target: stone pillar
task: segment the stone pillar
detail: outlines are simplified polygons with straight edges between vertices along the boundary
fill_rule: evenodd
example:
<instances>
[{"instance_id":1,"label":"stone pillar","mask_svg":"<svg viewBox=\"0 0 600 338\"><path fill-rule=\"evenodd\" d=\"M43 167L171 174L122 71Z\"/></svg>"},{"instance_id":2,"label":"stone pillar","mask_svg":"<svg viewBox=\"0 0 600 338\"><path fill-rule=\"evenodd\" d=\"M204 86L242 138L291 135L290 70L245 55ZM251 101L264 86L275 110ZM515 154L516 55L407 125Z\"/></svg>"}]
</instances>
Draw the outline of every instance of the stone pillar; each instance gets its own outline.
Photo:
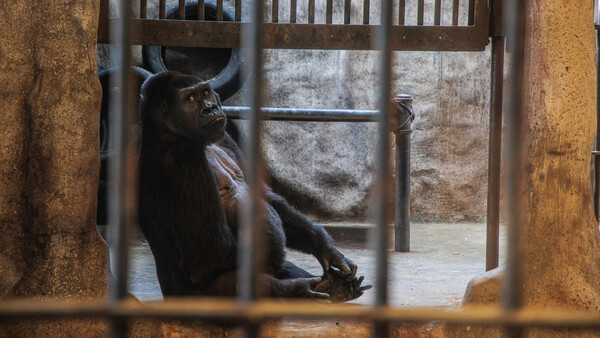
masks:
<instances>
[{"instance_id":1,"label":"stone pillar","mask_svg":"<svg viewBox=\"0 0 600 338\"><path fill-rule=\"evenodd\" d=\"M595 36L593 22L592 2L540 0L528 0L527 5L524 106L528 116L526 126L527 152L525 175L522 193L529 207L522 227L523 285L524 306L535 308L551 307L572 310L600 311L600 235L593 211L590 170L591 152L594 144L596 99ZM462 305L498 303L503 272L501 267L471 280ZM494 336L498 331L471 327L445 327L445 336ZM552 331L528 330L530 336L585 336L586 332L563 330Z\"/></svg>"},{"instance_id":2,"label":"stone pillar","mask_svg":"<svg viewBox=\"0 0 600 338\"><path fill-rule=\"evenodd\" d=\"M97 232L95 223L97 185L99 173L99 141L98 128L101 97L101 91L96 69L96 36L99 7L99 0L28 1L18 0L0 2L0 180L0 223L3 233L0 237L0 295L1 299L18 298L87 300L103 297L106 292L106 245ZM104 328L97 322L64 321L60 322L39 322L3 324L0 331L11 336L78 336L102 335Z\"/></svg>"}]
</instances>

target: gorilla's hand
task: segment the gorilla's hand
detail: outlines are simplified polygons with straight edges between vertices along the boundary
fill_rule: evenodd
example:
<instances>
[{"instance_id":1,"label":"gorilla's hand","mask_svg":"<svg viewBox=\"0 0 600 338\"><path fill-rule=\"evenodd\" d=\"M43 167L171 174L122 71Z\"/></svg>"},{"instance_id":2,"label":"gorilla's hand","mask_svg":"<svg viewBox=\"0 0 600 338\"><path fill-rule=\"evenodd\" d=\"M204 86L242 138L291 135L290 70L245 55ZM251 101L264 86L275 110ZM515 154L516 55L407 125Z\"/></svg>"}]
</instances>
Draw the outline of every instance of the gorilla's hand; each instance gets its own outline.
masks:
<instances>
[{"instance_id":1,"label":"gorilla's hand","mask_svg":"<svg viewBox=\"0 0 600 338\"><path fill-rule=\"evenodd\" d=\"M339 271L331 269L322 277L321 281L314 289L314 291L319 292L328 293L330 296L330 301L335 303L338 302L346 302L360 297L364 292L372 287L371 285L361 285L364 279L364 275L357 279L356 277L349 280L344 276L341 275Z\"/></svg>"},{"instance_id":2,"label":"gorilla's hand","mask_svg":"<svg viewBox=\"0 0 600 338\"><path fill-rule=\"evenodd\" d=\"M323 269L324 275L332 268L339 270L340 274L350 280L354 278L356 274L357 268L356 264L347 258L332 245L328 245L323 248L319 257L317 258Z\"/></svg>"},{"instance_id":3,"label":"gorilla's hand","mask_svg":"<svg viewBox=\"0 0 600 338\"><path fill-rule=\"evenodd\" d=\"M311 298L327 299L330 298L329 294L324 292L317 292L313 291L318 284L322 282L322 277L315 277L313 278L298 278L294 279L280 280L284 287L286 296L290 297Z\"/></svg>"}]
</instances>

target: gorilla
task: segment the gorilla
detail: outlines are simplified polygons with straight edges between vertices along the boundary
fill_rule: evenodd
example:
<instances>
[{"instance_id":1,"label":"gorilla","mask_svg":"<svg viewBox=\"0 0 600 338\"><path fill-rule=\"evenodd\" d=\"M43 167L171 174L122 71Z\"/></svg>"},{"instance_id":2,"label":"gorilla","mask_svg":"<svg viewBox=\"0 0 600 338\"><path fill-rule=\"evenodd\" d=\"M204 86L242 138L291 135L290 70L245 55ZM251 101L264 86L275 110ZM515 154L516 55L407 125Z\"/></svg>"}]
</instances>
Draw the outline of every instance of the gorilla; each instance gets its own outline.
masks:
<instances>
[{"instance_id":1,"label":"gorilla","mask_svg":"<svg viewBox=\"0 0 600 338\"><path fill-rule=\"evenodd\" d=\"M140 159L140 178L139 221L154 256L161 290L164 296L187 295L234 296L237 292L236 287L238 216L238 205L249 196L240 163L243 159L237 143L225 132L226 117L222 110L219 97L205 80L175 72L163 72L149 78L142 84L140 109L142 128ZM334 301L347 301L361 296L371 285L361 286L364 277L356 278L357 266L334 247L331 238L325 230L288 204L286 200L266 187L267 192L263 203L266 222L265 239L267 259L265 273L260 277L264 288L262 296L281 297L325 298ZM316 277L285 259L285 247L314 255L323 268L323 276Z\"/></svg>"}]
</instances>

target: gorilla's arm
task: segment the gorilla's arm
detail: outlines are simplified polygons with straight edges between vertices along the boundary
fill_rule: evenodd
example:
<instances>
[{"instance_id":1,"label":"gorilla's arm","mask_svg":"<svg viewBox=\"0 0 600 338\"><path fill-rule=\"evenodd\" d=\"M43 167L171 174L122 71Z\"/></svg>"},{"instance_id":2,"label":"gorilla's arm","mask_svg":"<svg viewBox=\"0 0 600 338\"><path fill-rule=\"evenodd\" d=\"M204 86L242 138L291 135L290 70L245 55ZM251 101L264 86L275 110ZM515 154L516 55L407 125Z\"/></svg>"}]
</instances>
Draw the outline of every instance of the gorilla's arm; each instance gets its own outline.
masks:
<instances>
[{"instance_id":1,"label":"gorilla's arm","mask_svg":"<svg viewBox=\"0 0 600 338\"><path fill-rule=\"evenodd\" d=\"M292 206L281 196L269 190L266 195L266 200L276 211L281 219L285 234L287 239L294 239L287 241L286 246L293 249L315 256L321 265L325 274L332 267L339 269L342 274L352 278L356 275L357 266L351 260L347 258L333 246L331 238L323 227L315 223Z\"/></svg>"}]
</instances>

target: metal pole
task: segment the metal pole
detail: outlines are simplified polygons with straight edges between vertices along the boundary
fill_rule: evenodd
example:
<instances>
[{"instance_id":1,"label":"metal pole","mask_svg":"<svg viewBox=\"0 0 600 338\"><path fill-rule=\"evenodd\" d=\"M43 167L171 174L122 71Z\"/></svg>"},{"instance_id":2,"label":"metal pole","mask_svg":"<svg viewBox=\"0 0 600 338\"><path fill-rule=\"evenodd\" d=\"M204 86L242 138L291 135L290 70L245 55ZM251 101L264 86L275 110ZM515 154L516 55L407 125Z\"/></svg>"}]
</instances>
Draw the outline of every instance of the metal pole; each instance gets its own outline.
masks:
<instances>
[{"instance_id":1,"label":"metal pole","mask_svg":"<svg viewBox=\"0 0 600 338\"><path fill-rule=\"evenodd\" d=\"M131 142L130 122L138 116L134 112L131 96L132 80L130 68L131 62L130 41L130 19L133 15L130 1L122 0L119 9L120 17L112 28L114 45L113 61L120 68L115 74L113 86L120 87L111 103L113 116L112 131L114 150L115 155L110 163L109 172L109 221L108 234L110 250L114 255L111 261L113 276L110 295L111 301L117 302L126 299L128 287L128 246L130 230L137 213L137 206L136 163ZM111 337L125 337L128 331L126 318L115 318L112 323L111 330Z\"/></svg>"},{"instance_id":2,"label":"metal pole","mask_svg":"<svg viewBox=\"0 0 600 338\"><path fill-rule=\"evenodd\" d=\"M522 103L524 64L525 1L513 0L507 0L504 4L504 11L506 22L507 47L511 51L510 58L509 88L506 115L506 205L508 212L507 219L508 233L507 262L503 293L503 309L509 313L518 311L522 305L521 283L522 279L521 264L521 245L520 226L524 213L521 203L522 199L519 190L522 179L523 169L523 146L525 142L522 132L522 127L525 121ZM523 337L523 327L507 325L502 334L507 337Z\"/></svg>"},{"instance_id":3,"label":"metal pole","mask_svg":"<svg viewBox=\"0 0 600 338\"><path fill-rule=\"evenodd\" d=\"M400 94L395 97L393 101L396 107L395 112L395 122L396 150L395 154L396 162L395 195L395 251L400 252L410 252L410 154L411 134L412 130L411 125L414 119L414 115L412 107L412 99L410 95Z\"/></svg>"},{"instance_id":4,"label":"metal pole","mask_svg":"<svg viewBox=\"0 0 600 338\"><path fill-rule=\"evenodd\" d=\"M248 116L249 124L249 132L244 148L248 160L246 170L246 182L248 183L250 199L242 205L240 231L240 249L238 255L239 268L238 287L240 291L240 300L248 306L257 299L258 295L260 273L263 271L263 240L264 224L262 208L263 185L262 183L263 171L261 145L260 141L261 133L261 120L262 66L262 33L263 11L263 0L255 0L251 8L251 20L242 33L243 43L248 52L247 56L250 69L248 84L250 89L247 97L250 108ZM244 336L249 337L257 337L260 330L260 325L256 323L248 323L244 329Z\"/></svg>"},{"instance_id":5,"label":"metal pole","mask_svg":"<svg viewBox=\"0 0 600 338\"><path fill-rule=\"evenodd\" d=\"M382 0L381 25L376 33L375 48L381 51L379 96L379 114L377 142L375 188L377 192L375 230L375 245L376 255L375 306L381 308L388 306L388 257L387 253L388 241L388 199L390 195L389 127L391 80L392 66L391 40L392 12L393 0ZM383 321L375 321L373 333L375 337L387 337L389 333L387 322Z\"/></svg>"},{"instance_id":6,"label":"metal pole","mask_svg":"<svg viewBox=\"0 0 600 338\"><path fill-rule=\"evenodd\" d=\"M496 268L499 263L499 214L501 150L502 115L503 80L504 67L504 37L498 36L493 36L492 41L491 80L491 96L490 109L489 132L488 167L487 219L486 244L486 271Z\"/></svg>"}]
</instances>

